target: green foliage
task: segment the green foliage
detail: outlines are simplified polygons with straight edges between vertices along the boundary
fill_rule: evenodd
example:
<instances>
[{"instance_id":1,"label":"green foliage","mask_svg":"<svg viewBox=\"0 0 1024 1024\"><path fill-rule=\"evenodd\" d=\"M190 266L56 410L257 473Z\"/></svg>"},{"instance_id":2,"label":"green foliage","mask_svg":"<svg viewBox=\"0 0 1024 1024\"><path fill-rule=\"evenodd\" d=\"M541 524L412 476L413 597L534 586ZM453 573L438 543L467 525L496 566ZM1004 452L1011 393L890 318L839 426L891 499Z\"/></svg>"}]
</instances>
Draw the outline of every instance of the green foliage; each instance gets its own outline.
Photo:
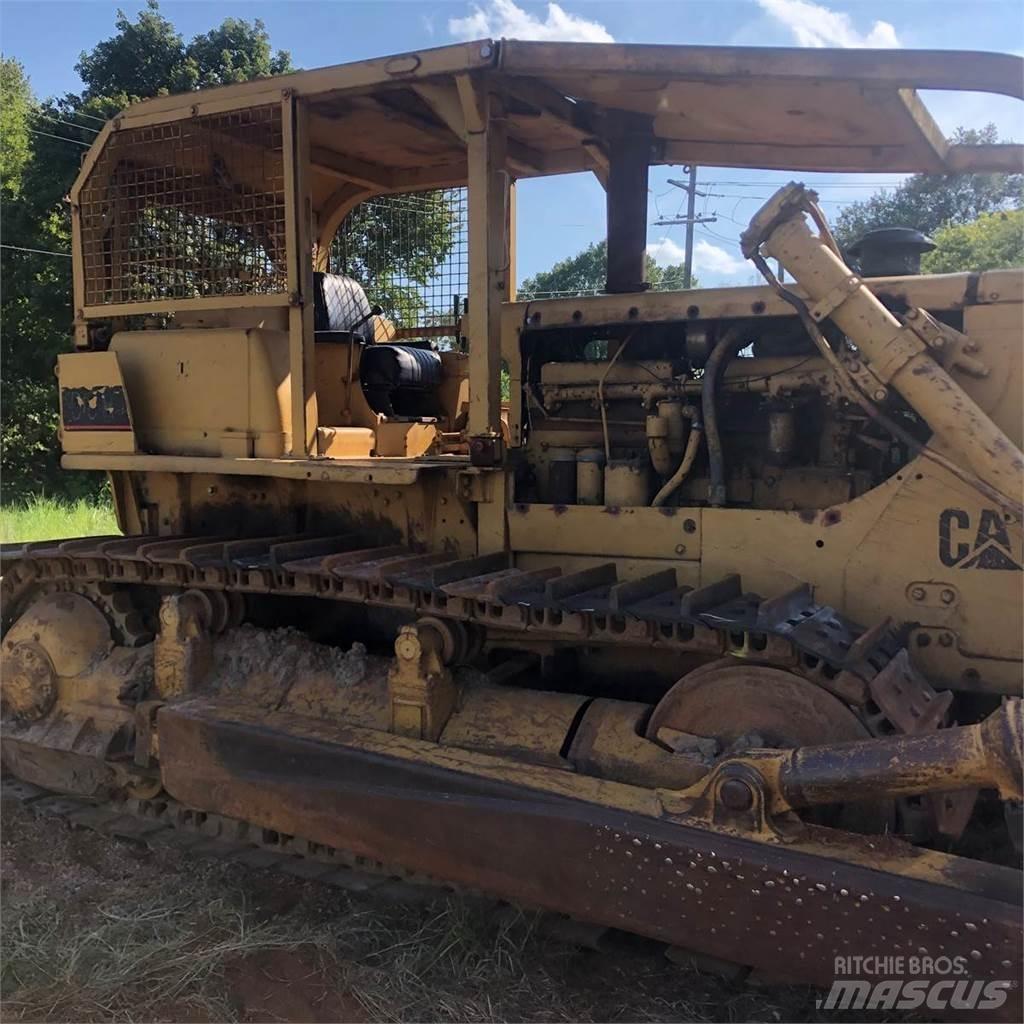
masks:
<instances>
[{"instance_id":1,"label":"green foliage","mask_svg":"<svg viewBox=\"0 0 1024 1024\"><path fill-rule=\"evenodd\" d=\"M963 271L981 271L991 269L1024 266L1024 209L984 214L971 223L940 228L934 235L937 248L923 257L922 268L925 273L943 273Z\"/></svg>"},{"instance_id":2,"label":"green foliage","mask_svg":"<svg viewBox=\"0 0 1024 1024\"><path fill-rule=\"evenodd\" d=\"M459 226L459 190L437 190L413 195L382 196L361 203L347 216L332 245L330 260L332 270L339 270L361 282L371 302L382 306L387 317L400 326L423 325L429 312L426 308L422 290L427 288L453 249ZM439 322L449 322L452 314L447 309L438 312Z\"/></svg>"},{"instance_id":3,"label":"green foliage","mask_svg":"<svg viewBox=\"0 0 1024 1024\"><path fill-rule=\"evenodd\" d=\"M71 501L35 496L22 503L0 506L0 543L17 543L50 539L117 534L119 531L108 493L99 498L79 498Z\"/></svg>"},{"instance_id":4,"label":"green foliage","mask_svg":"<svg viewBox=\"0 0 1024 1024\"><path fill-rule=\"evenodd\" d=\"M260 20L250 23L232 18L227 19L217 28L196 37L188 44L160 12L157 0L149 0L147 6L133 23L119 10L115 24L117 34L81 55L76 70L87 87L82 99L125 96L134 99L247 80L292 71L290 55L285 51L272 52L264 24Z\"/></svg>"},{"instance_id":5,"label":"green foliage","mask_svg":"<svg viewBox=\"0 0 1024 1024\"><path fill-rule=\"evenodd\" d=\"M880 192L866 200L853 203L843 209L834 226L835 237L844 248L854 243L867 231L883 227L910 227L932 235L945 225L970 223L985 214L1024 204L1024 174L912 175L899 187L889 192ZM1000 141L995 126L990 124L981 130L957 129L950 141L957 144L992 144Z\"/></svg>"},{"instance_id":6,"label":"green foliage","mask_svg":"<svg viewBox=\"0 0 1024 1024\"><path fill-rule=\"evenodd\" d=\"M23 68L16 60L0 57L0 193L4 200L20 194L23 171L30 157L29 115L32 107L31 90Z\"/></svg>"},{"instance_id":7,"label":"green foliage","mask_svg":"<svg viewBox=\"0 0 1024 1024\"><path fill-rule=\"evenodd\" d=\"M23 72L17 62L3 60L2 73L3 237L5 244L57 254L36 254L10 249L0 250L0 273L3 282L0 333L3 373L0 385L2 468L5 501L33 492L96 493L104 484L103 475L71 474L59 471L57 396L53 369L57 353L68 350L72 320L70 252L70 215L65 198L75 178L84 149L93 141L101 122L138 98L291 71L289 54L272 52L263 23L231 19L186 43L152 0L134 22L118 12L115 34L81 56L77 69L85 86L82 94L50 99L36 108ZM60 139L28 132L34 126Z\"/></svg>"},{"instance_id":8,"label":"green foliage","mask_svg":"<svg viewBox=\"0 0 1024 1024\"><path fill-rule=\"evenodd\" d=\"M607 241L601 241L590 245L575 256L557 262L547 271L541 272L524 280L517 291L517 298L524 299L549 296L553 293L570 295L591 294L603 291L607 274ZM645 275L653 290L673 290L682 288L684 268L681 264L662 268L650 255L645 255ZM693 276L691 287L699 287L699 282Z\"/></svg>"},{"instance_id":9,"label":"green foliage","mask_svg":"<svg viewBox=\"0 0 1024 1024\"><path fill-rule=\"evenodd\" d=\"M188 88L201 88L287 73L294 70L288 51L272 52L263 21L257 19L252 23L229 17L217 28L205 34L196 36L185 50L190 78L195 81Z\"/></svg>"}]
</instances>

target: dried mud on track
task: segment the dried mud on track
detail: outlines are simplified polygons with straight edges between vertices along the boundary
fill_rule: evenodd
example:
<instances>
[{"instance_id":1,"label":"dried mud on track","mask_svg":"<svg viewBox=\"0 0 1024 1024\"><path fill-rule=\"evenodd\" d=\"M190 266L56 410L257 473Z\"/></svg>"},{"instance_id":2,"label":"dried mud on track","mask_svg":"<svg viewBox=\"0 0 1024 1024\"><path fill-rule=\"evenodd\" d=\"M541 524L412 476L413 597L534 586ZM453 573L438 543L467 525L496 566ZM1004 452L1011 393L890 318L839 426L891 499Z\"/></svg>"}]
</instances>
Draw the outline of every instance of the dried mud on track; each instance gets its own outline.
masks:
<instances>
[{"instance_id":1,"label":"dried mud on track","mask_svg":"<svg viewBox=\"0 0 1024 1024\"><path fill-rule=\"evenodd\" d=\"M582 950L551 938L532 915L459 895L411 903L374 892L355 895L287 876L148 848L80 830L5 799L2 808L2 1016L4 1021L244 1022L423 1021L797 1021L853 1020L855 1015L820 1015L809 989L764 989L723 981L668 962L657 947L626 939L609 952Z\"/></svg>"}]
</instances>

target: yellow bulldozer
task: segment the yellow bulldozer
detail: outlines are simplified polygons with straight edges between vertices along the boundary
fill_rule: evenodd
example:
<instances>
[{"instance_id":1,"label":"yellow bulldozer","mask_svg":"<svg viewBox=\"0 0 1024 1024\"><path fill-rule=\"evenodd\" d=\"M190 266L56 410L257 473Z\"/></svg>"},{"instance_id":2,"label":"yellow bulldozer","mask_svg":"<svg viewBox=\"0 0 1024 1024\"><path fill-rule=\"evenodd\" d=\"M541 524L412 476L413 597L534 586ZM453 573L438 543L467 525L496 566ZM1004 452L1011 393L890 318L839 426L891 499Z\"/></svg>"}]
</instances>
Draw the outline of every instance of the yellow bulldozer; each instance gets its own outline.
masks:
<instances>
[{"instance_id":1,"label":"yellow bulldozer","mask_svg":"<svg viewBox=\"0 0 1024 1024\"><path fill-rule=\"evenodd\" d=\"M64 468L107 472L122 534L3 547L3 764L9 784L86 822L112 816L139 835L175 831L223 838L238 851L307 859L311 875L359 870L441 881L755 968L770 978L828 984L838 957L879 952L952 959L985 984L1016 978L1021 961L1022 515L1024 396L1024 277L1017 271L920 275L921 238L897 230L864 241L856 268L836 244L813 190L791 183L764 204L741 238L761 285L658 291L644 283L649 167L676 164L814 172L958 174L1021 170L1022 146L947 143L916 90L968 90L1024 98L1024 61L999 54L630 46L482 40L139 102L105 125L72 187L74 347L57 363ZM602 295L515 299L516 181L582 171L597 177L607 197L607 284ZM1019 987L999 1011L1020 1017Z\"/></svg>"}]
</instances>

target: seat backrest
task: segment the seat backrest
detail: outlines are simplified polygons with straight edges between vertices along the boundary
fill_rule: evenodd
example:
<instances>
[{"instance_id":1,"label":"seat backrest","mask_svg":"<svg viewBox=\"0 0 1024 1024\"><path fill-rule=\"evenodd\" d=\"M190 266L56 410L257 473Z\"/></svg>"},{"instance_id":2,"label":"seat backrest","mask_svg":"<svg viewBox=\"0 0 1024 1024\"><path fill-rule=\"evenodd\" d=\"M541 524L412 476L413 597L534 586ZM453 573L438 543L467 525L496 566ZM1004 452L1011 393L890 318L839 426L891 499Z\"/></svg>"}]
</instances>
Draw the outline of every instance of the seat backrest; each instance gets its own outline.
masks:
<instances>
[{"instance_id":1,"label":"seat backrest","mask_svg":"<svg viewBox=\"0 0 1024 1024\"><path fill-rule=\"evenodd\" d=\"M373 324L370 315L371 307L362 286L355 280L344 275L315 272L314 277L314 329L316 333L341 332L354 332L358 338L368 344L373 343Z\"/></svg>"}]
</instances>

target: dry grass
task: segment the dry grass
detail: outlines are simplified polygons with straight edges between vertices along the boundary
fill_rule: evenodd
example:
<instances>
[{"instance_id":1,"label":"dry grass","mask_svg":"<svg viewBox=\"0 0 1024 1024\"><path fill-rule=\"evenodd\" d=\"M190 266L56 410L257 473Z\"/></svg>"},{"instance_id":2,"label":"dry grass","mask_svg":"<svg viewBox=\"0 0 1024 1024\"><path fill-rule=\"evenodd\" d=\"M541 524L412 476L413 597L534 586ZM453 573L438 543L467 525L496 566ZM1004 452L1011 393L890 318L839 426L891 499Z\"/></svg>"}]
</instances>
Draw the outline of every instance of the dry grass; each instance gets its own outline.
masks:
<instances>
[{"instance_id":1,"label":"dry grass","mask_svg":"<svg viewBox=\"0 0 1024 1024\"><path fill-rule=\"evenodd\" d=\"M4 1020L63 1022L68 1021L782 1021L819 1020L812 992L796 989L765 991L723 982L673 965L642 942L625 942L614 954L583 951L562 945L538 928L536 917L461 897L419 906L400 905L372 893L357 896L285 876L138 847L74 829L17 805L5 803L3 845L2 995Z\"/></svg>"}]
</instances>

